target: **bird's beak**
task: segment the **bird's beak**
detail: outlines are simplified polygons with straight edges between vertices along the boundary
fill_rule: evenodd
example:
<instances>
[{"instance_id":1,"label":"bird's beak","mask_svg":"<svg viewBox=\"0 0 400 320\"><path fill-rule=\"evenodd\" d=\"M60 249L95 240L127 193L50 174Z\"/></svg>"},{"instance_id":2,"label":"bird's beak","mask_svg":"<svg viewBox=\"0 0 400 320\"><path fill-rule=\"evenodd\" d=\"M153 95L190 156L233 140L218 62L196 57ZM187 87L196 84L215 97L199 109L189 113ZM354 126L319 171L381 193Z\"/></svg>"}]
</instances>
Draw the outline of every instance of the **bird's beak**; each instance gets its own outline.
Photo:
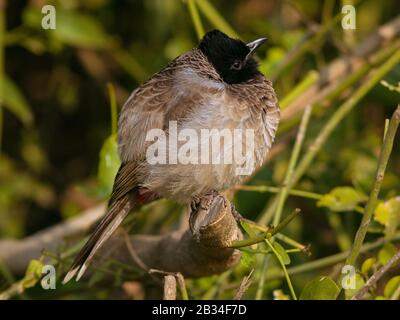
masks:
<instances>
[{"instance_id":1,"label":"bird's beak","mask_svg":"<svg viewBox=\"0 0 400 320\"><path fill-rule=\"evenodd\" d=\"M250 51L247 56L246 59L246 60L253 55L256 50L264 43L267 41L267 38L263 37L265 38L260 38L251 42L247 43L247 47L248 47Z\"/></svg>"}]
</instances>

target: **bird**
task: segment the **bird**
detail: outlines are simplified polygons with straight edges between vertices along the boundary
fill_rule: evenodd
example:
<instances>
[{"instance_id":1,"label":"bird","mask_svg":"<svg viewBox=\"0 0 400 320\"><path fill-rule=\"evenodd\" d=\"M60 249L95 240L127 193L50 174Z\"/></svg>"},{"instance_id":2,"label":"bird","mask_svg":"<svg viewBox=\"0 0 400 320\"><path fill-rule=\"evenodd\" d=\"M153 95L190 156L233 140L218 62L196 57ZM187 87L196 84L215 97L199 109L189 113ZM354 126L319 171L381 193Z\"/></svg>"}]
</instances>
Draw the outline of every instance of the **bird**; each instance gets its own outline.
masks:
<instances>
[{"instance_id":1,"label":"bird","mask_svg":"<svg viewBox=\"0 0 400 320\"><path fill-rule=\"evenodd\" d=\"M204 129L253 130L254 153L248 156L255 163L252 172L262 166L274 140L280 117L280 111L277 97L272 84L258 69L259 65L254 56L255 51L267 40L262 38L246 43L239 39L232 38L217 29L206 33L200 41L197 47L177 57L133 91L121 109L118 122L118 148L121 164L115 179L106 214L97 225L86 243L76 257L64 279L63 284L76 276L76 282L81 278L97 251L118 227L129 213L136 211L143 205L160 198L166 198L185 204L192 204L209 192L221 192L243 181L246 176L236 174L236 169L244 164L233 161L229 163L179 163L155 164L148 161L148 149L152 142L147 140L147 133L154 128L169 135L169 123L175 122L178 129L190 129L199 132ZM226 147L227 142L220 136L220 154L237 147L237 140Z\"/></svg>"}]
</instances>

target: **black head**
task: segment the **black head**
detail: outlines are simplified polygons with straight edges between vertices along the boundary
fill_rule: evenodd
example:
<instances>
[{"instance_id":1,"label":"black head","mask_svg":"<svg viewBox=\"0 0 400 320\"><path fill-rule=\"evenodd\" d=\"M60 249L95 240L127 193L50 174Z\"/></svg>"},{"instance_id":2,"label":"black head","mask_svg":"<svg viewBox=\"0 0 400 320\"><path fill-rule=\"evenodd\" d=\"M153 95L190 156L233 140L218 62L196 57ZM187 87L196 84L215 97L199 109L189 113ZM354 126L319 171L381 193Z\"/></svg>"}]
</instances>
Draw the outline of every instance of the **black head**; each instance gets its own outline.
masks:
<instances>
[{"instance_id":1,"label":"black head","mask_svg":"<svg viewBox=\"0 0 400 320\"><path fill-rule=\"evenodd\" d=\"M208 60L212 63L216 70L225 82L231 84L243 82L252 78L259 74L257 61L252 56L255 51L266 39L262 38L247 44L238 39L232 39L222 32L217 30L213 30L205 34L199 45L199 49L207 56Z\"/></svg>"}]
</instances>

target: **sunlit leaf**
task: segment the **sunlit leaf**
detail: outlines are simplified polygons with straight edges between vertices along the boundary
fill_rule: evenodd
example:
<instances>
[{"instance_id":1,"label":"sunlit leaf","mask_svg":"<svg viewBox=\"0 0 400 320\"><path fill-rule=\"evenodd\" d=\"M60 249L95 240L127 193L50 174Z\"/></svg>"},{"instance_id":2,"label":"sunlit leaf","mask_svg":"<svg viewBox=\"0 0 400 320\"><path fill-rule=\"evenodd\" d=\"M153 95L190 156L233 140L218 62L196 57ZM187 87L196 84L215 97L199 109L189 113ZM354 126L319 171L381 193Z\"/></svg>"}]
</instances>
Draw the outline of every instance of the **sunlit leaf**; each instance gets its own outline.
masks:
<instances>
[{"instance_id":1,"label":"sunlit leaf","mask_svg":"<svg viewBox=\"0 0 400 320\"><path fill-rule=\"evenodd\" d=\"M56 29L46 30L46 33L65 44L75 46L89 48L107 48L110 44L110 39L104 31L99 21L92 16L75 11L58 9L56 12ZM24 12L23 17L25 24L35 28L41 28L41 20L43 16L39 8L29 6Z\"/></svg>"},{"instance_id":2,"label":"sunlit leaf","mask_svg":"<svg viewBox=\"0 0 400 320\"><path fill-rule=\"evenodd\" d=\"M101 186L106 189L107 194L111 193L115 177L117 173L120 166L120 161L118 151L118 147L116 135L112 135L106 140L100 152L100 160L98 170L98 179Z\"/></svg>"},{"instance_id":3,"label":"sunlit leaf","mask_svg":"<svg viewBox=\"0 0 400 320\"><path fill-rule=\"evenodd\" d=\"M335 300L340 290L336 283L329 277L325 277L323 276L313 280L307 283L304 288L300 296L300 300Z\"/></svg>"},{"instance_id":4,"label":"sunlit leaf","mask_svg":"<svg viewBox=\"0 0 400 320\"><path fill-rule=\"evenodd\" d=\"M31 124L33 120L33 116L29 106L22 93L12 80L7 77L4 80L4 106L16 116L22 122L26 125Z\"/></svg>"},{"instance_id":5,"label":"sunlit leaf","mask_svg":"<svg viewBox=\"0 0 400 320\"><path fill-rule=\"evenodd\" d=\"M385 226L385 234L390 237L394 234L400 222L400 197L394 197L386 201L379 203L374 212L374 219L380 223Z\"/></svg>"},{"instance_id":6,"label":"sunlit leaf","mask_svg":"<svg viewBox=\"0 0 400 320\"><path fill-rule=\"evenodd\" d=\"M253 237L258 233L244 220L242 220L240 223L242 227L246 233L249 237Z\"/></svg>"},{"instance_id":7,"label":"sunlit leaf","mask_svg":"<svg viewBox=\"0 0 400 320\"><path fill-rule=\"evenodd\" d=\"M400 276L395 276L389 280L385 286L384 291L384 293L385 297L390 298L391 296L398 287L399 285L400 287Z\"/></svg>"},{"instance_id":8,"label":"sunlit leaf","mask_svg":"<svg viewBox=\"0 0 400 320\"><path fill-rule=\"evenodd\" d=\"M255 255L249 253L244 251L241 252L241 257L240 262L247 268L251 267L255 262Z\"/></svg>"},{"instance_id":9,"label":"sunlit leaf","mask_svg":"<svg viewBox=\"0 0 400 320\"><path fill-rule=\"evenodd\" d=\"M380 250L378 254L378 260L380 264L385 265L397 251L396 247L392 244L390 243L386 243Z\"/></svg>"},{"instance_id":10,"label":"sunlit leaf","mask_svg":"<svg viewBox=\"0 0 400 320\"><path fill-rule=\"evenodd\" d=\"M374 257L373 257L366 259L363 263L361 268L361 272L364 274L368 273L368 271L372 268L376 261L376 258Z\"/></svg>"},{"instance_id":11,"label":"sunlit leaf","mask_svg":"<svg viewBox=\"0 0 400 320\"><path fill-rule=\"evenodd\" d=\"M327 207L334 211L348 211L352 210L360 203L367 199L366 195L365 195L351 187L337 187L332 190L327 194L326 194L318 201L317 205L320 207Z\"/></svg>"},{"instance_id":12,"label":"sunlit leaf","mask_svg":"<svg viewBox=\"0 0 400 320\"><path fill-rule=\"evenodd\" d=\"M43 264L40 260L34 259L32 260L31 260L28 266L24 277L21 281L21 285L25 288L29 288L35 286L37 282L38 282L42 275Z\"/></svg>"},{"instance_id":13,"label":"sunlit leaf","mask_svg":"<svg viewBox=\"0 0 400 320\"><path fill-rule=\"evenodd\" d=\"M100 24L99 21L88 15L70 11L57 11L57 27L54 31L54 36L63 42L70 45L82 47L97 48L104 48L108 46L110 40L105 33Z\"/></svg>"}]
</instances>

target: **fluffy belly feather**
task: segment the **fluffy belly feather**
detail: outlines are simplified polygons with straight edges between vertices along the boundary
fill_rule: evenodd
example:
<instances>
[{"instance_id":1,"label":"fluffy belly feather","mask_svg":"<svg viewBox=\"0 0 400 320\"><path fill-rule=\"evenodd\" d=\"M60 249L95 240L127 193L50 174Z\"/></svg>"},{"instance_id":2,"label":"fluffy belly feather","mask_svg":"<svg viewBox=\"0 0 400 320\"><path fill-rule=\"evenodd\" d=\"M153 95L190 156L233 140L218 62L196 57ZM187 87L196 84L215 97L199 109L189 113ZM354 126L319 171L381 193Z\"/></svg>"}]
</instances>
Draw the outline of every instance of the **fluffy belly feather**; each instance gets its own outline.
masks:
<instances>
[{"instance_id":1,"label":"fluffy belly feather","mask_svg":"<svg viewBox=\"0 0 400 320\"><path fill-rule=\"evenodd\" d=\"M171 122L169 127L168 134L163 141L157 140L157 152L146 155L146 161L141 164L141 169L139 170L141 185L154 191L160 196L169 198L181 202L189 202L193 196L200 195L212 190L221 191L241 182L250 175L261 165L270 146L265 140L265 133L259 129L265 127L260 116L260 122L254 128L254 123L249 123L248 118L240 119L233 119L228 114L224 114L220 111L228 109L219 105L223 100L214 99L214 103L198 109L198 113L192 117L190 121L183 121L176 125L177 135L171 128ZM166 157L160 157L161 153Z\"/></svg>"}]
</instances>

